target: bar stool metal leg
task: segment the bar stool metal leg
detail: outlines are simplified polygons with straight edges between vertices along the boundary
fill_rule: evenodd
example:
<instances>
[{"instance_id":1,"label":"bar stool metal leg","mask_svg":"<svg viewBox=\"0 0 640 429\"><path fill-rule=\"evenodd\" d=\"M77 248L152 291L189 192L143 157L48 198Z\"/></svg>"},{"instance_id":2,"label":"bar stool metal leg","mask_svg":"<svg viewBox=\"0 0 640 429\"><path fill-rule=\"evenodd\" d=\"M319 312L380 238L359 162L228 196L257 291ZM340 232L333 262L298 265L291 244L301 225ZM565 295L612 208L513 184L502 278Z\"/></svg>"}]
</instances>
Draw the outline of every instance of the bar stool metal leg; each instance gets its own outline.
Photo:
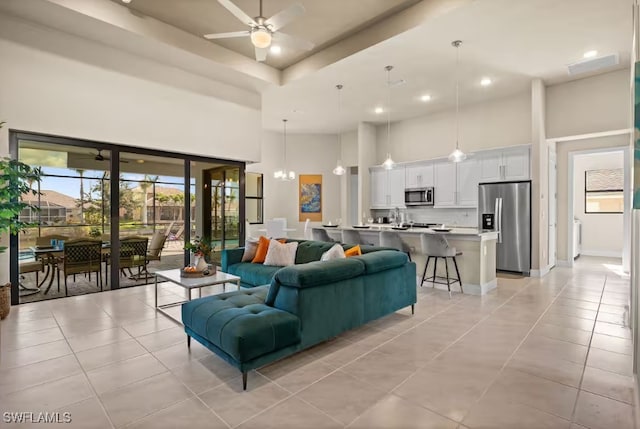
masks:
<instances>
[{"instance_id":1,"label":"bar stool metal leg","mask_svg":"<svg viewBox=\"0 0 640 429\"><path fill-rule=\"evenodd\" d=\"M431 257L428 256L425 265L423 272L421 283L420 287L421 286L422 287L425 280L426 280L427 270L428 265L430 261Z\"/></svg>"},{"instance_id":2,"label":"bar stool metal leg","mask_svg":"<svg viewBox=\"0 0 640 429\"><path fill-rule=\"evenodd\" d=\"M450 299L451 297L451 291L450 284L451 284L449 275L448 262L448 258L446 257L443 259L445 260L446 278L449 295Z\"/></svg>"},{"instance_id":3,"label":"bar stool metal leg","mask_svg":"<svg viewBox=\"0 0 640 429\"><path fill-rule=\"evenodd\" d=\"M434 268L432 280L432 288L436 287L435 286L437 273L437 267L438 257L434 257Z\"/></svg>"},{"instance_id":4,"label":"bar stool metal leg","mask_svg":"<svg viewBox=\"0 0 640 429\"><path fill-rule=\"evenodd\" d=\"M461 293L464 293L462 283L461 278L457 264L456 257L453 257L454 266L455 268L458 279L458 280L459 286L460 284Z\"/></svg>"}]
</instances>

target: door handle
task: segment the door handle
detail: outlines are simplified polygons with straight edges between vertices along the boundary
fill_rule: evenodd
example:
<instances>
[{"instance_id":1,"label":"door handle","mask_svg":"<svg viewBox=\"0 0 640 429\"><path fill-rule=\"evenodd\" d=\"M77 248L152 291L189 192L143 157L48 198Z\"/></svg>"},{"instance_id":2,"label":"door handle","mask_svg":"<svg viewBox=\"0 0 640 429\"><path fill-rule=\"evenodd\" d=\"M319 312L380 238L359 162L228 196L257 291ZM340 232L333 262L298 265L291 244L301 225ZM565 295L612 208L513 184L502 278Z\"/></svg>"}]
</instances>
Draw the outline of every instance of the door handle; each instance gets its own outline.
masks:
<instances>
[{"instance_id":1,"label":"door handle","mask_svg":"<svg viewBox=\"0 0 640 429\"><path fill-rule=\"evenodd\" d=\"M498 243L502 243L502 230L501 232L502 226L502 198L496 198L495 205L495 218L496 230L498 234Z\"/></svg>"}]
</instances>

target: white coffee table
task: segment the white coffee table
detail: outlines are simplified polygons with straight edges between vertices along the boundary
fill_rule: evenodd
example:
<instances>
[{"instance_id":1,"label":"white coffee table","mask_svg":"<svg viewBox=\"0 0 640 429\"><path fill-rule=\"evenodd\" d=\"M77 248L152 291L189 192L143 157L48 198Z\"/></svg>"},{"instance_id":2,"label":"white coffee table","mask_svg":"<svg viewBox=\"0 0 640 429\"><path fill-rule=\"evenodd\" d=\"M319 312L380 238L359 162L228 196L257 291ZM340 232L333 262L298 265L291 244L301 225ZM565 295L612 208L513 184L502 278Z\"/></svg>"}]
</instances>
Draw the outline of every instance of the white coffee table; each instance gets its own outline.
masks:
<instances>
[{"instance_id":1,"label":"white coffee table","mask_svg":"<svg viewBox=\"0 0 640 429\"><path fill-rule=\"evenodd\" d=\"M218 271L213 275L195 278L191 277L181 277L179 269L155 271L155 309L181 324L182 322L178 320L164 309L177 306L192 300L192 289L198 289L198 297L201 297L201 289L204 287L222 284L224 292L226 283L234 283L240 291L240 277L222 272ZM159 278L176 284L186 289L188 296L187 300L162 305L158 305L158 280Z\"/></svg>"}]
</instances>

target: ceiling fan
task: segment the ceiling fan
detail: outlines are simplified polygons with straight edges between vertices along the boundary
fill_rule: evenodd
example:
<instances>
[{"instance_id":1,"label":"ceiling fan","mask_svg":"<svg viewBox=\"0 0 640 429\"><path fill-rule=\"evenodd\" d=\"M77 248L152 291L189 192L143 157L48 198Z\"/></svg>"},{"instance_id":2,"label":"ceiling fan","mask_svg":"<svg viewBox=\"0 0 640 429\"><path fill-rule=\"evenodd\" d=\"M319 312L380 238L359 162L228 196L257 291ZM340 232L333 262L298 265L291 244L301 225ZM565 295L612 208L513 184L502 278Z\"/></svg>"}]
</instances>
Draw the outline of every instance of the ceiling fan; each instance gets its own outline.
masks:
<instances>
[{"instance_id":1,"label":"ceiling fan","mask_svg":"<svg viewBox=\"0 0 640 429\"><path fill-rule=\"evenodd\" d=\"M262 0L259 0L259 15L253 19L236 5L229 0L218 0L218 2L237 18L250 27L249 30L223 33L207 34L203 36L208 39L217 39L243 37L250 37L251 41L255 48L255 54L256 60L261 62L266 60L269 48L273 42L287 46L293 49L304 50L313 50L314 44L308 41L278 31L292 21L305 13L305 9L303 5L299 3L295 3L277 13L268 19L263 16Z\"/></svg>"},{"instance_id":2,"label":"ceiling fan","mask_svg":"<svg viewBox=\"0 0 640 429\"><path fill-rule=\"evenodd\" d=\"M81 157L79 158L86 159L92 159L99 162L106 161L110 161L110 158L103 155L101 154L102 150L98 149L97 155L93 156ZM122 163L127 163L130 162L124 159L120 159L121 164Z\"/></svg>"}]
</instances>

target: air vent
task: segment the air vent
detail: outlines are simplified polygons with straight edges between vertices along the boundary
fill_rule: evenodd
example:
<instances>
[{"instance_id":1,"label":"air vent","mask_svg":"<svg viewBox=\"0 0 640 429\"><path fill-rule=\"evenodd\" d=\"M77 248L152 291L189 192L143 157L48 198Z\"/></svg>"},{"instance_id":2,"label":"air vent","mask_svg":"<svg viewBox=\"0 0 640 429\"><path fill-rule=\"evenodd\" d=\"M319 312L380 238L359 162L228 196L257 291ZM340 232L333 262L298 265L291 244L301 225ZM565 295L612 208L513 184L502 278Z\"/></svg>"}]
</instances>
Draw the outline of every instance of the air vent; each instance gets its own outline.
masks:
<instances>
[{"instance_id":1,"label":"air vent","mask_svg":"<svg viewBox=\"0 0 640 429\"><path fill-rule=\"evenodd\" d=\"M612 54L610 55L603 56L596 58L584 60L568 65L568 72L570 76L573 76L597 71L615 66L619 64L619 54Z\"/></svg>"}]
</instances>

